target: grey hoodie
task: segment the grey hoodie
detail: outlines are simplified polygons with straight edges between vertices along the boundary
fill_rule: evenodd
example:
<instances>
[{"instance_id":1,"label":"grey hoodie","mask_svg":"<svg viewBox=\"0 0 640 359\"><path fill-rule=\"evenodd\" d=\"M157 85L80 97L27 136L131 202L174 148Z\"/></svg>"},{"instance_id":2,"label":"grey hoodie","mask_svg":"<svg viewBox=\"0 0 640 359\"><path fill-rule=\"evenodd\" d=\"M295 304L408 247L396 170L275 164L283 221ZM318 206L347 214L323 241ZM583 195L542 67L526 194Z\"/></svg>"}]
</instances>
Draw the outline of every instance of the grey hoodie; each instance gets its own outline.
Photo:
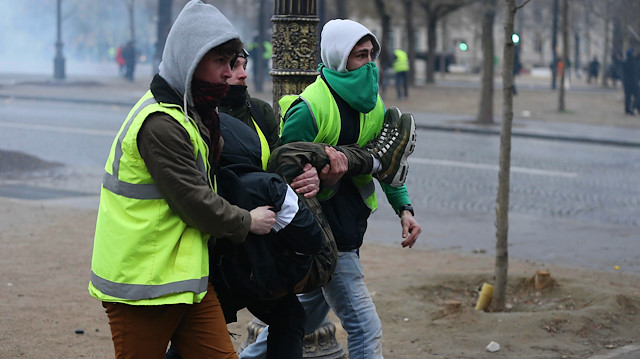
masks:
<instances>
[{"instance_id":1,"label":"grey hoodie","mask_svg":"<svg viewBox=\"0 0 640 359\"><path fill-rule=\"evenodd\" d=\"M189 105L193 105L191 90L191 83L194 71L204 55L213 48L235 38L240 39L240 36L227 18L215 7L198 0L193 0L186 4L176 19L168 35L159 69L159 75L165 79L171 86L175 88Z\"/></svg>"}]
</instances>

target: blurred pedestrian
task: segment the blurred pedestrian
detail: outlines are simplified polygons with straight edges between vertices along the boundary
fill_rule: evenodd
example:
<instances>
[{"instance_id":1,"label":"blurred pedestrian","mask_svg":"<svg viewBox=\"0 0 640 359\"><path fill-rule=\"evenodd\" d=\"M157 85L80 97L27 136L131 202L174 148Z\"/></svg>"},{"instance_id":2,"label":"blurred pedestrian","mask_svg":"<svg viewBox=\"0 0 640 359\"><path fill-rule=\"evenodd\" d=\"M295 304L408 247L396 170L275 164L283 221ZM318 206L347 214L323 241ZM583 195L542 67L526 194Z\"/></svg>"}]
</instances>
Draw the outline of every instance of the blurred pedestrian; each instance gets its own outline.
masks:
<instances>
[{"instance_id":1,"label":"blurred pedestrian","mask_svg":"<svg viewBox=\"0 0 640 359\"><path fill-rule=\"evenodd\" d=\"M625 113L629 115L634 115L634 111L637 110L640 112L640 100L638 99L639 91L639 64L638 51L632 48L627 50L626 57L623 66L623 76L622 80L624 89L624 93Z\"/></svg>"},{"instance_id":2,"label":"blurred pedestrian","mask_svg":"<svg viewBox=\"0 0 640 359\"><path fill-rule=\"evenodd\" d=\"M125 73L125 68L126 62L123 56L123 46L119 46L116 51L115 58L115 60L119 67L119 75L124 77Z\"/></svg>"},{"instance_id":3,"label":"blurred pedestrian","mask_svg":"<svg viewBox=\"0 0 640 359\"><path fill-rule=\"evenodd\" d=\"M393 67L395 74L395 78L397 93L398 100L400 100L404 97L405 99L408 98L408 83L409 61L408 56L406 52L400 49L395 49L394 54L395 58L393 63Z\"/></svg>"},{"instance_id":4,"label":"blurred pedestrian","mask_svg":"<svg viewBox=\"0 0 640 359\"><path fill-rule=\"evenodd\" d=\"M600 63L595 55L591 61L590 61L588 69L588 76L587 83L591 83L591 79L594 78L597 84L597 81L600 67Z\"/></svg>"},{"instance_id":5,"label":"blurred pedestrian","mask_svg":"<svg viewBox=\"0 0 640 359\"><path fill-rule=\"evenodd\" d=\"M622 81L623 72L622 68L623 68L624 59L622 54L619 50L612 55L612 62L609 67L609 72L608 77L612 80L613 84L613 88L617 88L617 82L618 80Z\"/></svg>"},{"instance_id":6,"label":"blurred pedestrian","mask_svg":"<svg viewBox=\"0 0 640 359\"><path fill-rule=\"evenodd\" d=\"M381 50L379 57L380 68L379 77L380 93L383 98L385 97L386 89L390 82L393 75L393 69L392 67L395 56L388 50Z\"/></svg>"},{"instance_id":7,"label":"blurred pedestrian","mask_svg":"<svg viewBox=\"0 0 640 359\"><path fill-rule=\"evenodd\" d=\"M137 51L134 45L134 40L130 40L122 50L122 56L125 62L125 78L130 81L134 81L134 75L137 53Z\"/></svg>"},{"instance_id":8,"label":"blurred pedestrian","mask_svg":"<svg viewBox=\"0 0 640 359\"><path fill-rule=\"evenodd\" d=\"M517 45L516 44L514 53L513 72L513 95L517 95L518 93L516 85L516 76L521 72L521 68L520 53L519 45Z\"/></svg>"}]
</instances>

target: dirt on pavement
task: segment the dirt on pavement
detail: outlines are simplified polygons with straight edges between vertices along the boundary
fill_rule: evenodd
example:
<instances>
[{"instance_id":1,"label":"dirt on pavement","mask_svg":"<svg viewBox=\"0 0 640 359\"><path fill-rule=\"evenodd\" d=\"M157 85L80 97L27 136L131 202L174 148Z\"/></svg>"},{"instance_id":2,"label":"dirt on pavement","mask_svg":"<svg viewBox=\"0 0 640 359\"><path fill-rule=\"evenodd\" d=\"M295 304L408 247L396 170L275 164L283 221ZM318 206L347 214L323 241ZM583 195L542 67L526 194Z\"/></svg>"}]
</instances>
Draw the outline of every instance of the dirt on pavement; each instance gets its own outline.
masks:
<instances>
[{"instance_id":1,"label":"dirt on pavement","mask_svg":"<svg viewBox=\"0 0 640 359\"><path fill-rule=\"evenodd\" d=\"M362 259L367 282L383 324L383 349L386 358L582 358L635 342L640 336L640 290L638 276L626 274L622 271L603 272L557 267L541 267L533 263L511 262L506 312L494 313L475 310L479 289L484 282L493 283L493 259L487 256L440 251L405 249L366 244L362 249ZM87 290L96 210L68 208L38 202L0 198L0 265L0 358L113 358L113 349L106 314L98 301L90 297ZM253 317L243 309L238 322L230 325L229 331L238 334L234 343L238 348L247 336L246 327ZM549 270L556 284L550 288L536 291L530 284L531 277L540 269ZM492 340L501 345L500 352L488 353L484 349ZM337 338L345 347L346 336L333 315L338 327ZM453 311L448 304L452 301L460 302L460 307Z\"/></svg>"}]
</instances>

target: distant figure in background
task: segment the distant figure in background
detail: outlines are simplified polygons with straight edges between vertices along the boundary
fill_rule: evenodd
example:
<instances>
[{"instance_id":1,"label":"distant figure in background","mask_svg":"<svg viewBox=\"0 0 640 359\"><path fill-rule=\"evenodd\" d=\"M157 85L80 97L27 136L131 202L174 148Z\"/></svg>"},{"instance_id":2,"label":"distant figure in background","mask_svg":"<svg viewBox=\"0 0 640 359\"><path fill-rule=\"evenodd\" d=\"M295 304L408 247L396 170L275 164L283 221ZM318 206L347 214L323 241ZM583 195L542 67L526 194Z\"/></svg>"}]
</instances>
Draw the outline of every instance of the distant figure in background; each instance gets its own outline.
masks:
<instances>
[{"instance_id":1,"label":"distant figure in background","mask_svg":"<svg viewBox=\"0 0 640 359\"><path fill-rule=\"evenodd\" d=\"M516 76L521 72L521 68L520 53L518 45L516 45L516 49L514 52L513 74L513 95L517 95L518 93L515 80Z\"/></svg>"},{"instance_id":2,"label":"distant figure in background","mask_svg":"<svg viewBox=\"0 0 640 359\"><path fill-rule=\"evenodd\" d=\"M634 110L638 110L640 113L640 100L638 99L639 91L639 69L638 52L632 48L627 50L626 57L622 67L623 71L622 79L624 90L625 113L629 115L634 115Z\"/></svg>"},{"instance_id":3,"label":"distant figure in background","mask_svg":"<svg viewBox=\"0 0 640 359\"><path fill-rule=\"evenodd\" d=\"M133 40L130 40L122 50L122 56L125 62L126 71L125 72L125 78L130 81L134 81L134 74L136 58L136 54L137 52L135 48Z\"/></svg>"},{"instance_id":4,"label":"distant figure in background","mask_svg":"<svg viewBox=\"0 0 640 359\"><path fill-rule=\"evenodd\" d=\"M594 78L597 84L598 73L599 75L600 64L596 56L594 56L592 60L589 64L588 71L588 76L587 83L591 83L591 79Z\"/></svg>"},{"instance_id":5,"label":"distant figure in background","mask_svg":"<svg viewBox=\"0 0 640 359\"><path fill-rule=\"evenodd\" d=\"M622 69L624 60L622 53L619 51L612 55L612 62L609 69L609 77L613 82L613 87L616 88L616 84L617 80L622 81Z\"/></svg>"},{"instance_id":6,"label":"distant figure in background","mask_svg":"<svg viewBox=\"0 0 640 359\"><path fill-rule=\"evenodd\" d=\"M384 98L387 86L388 86L390 79L393 74L392 64L395 57L389 50L382 50L379 56L380 62L380 67L381 71L379 73L379 79L380 95Z\"/></svg>"},{"instance_id":7,"label":"distant figure in background","mask_svg":"<svg viewBox=\"0 0 640 359\"><path fill-rule=\"evenodd\" d=\"M125 68L126 62L124 58L123 57L123 46L119 46L116 51L115 60L117 63L119 67L119 74L120 76L124 76L125 72Z\"/></svg>"},{"instance_id":8,"label":"distant figure in background","mask_svg":"<svg viewBox=\"0 0 640 359\"><path fill-rule=\"evenodd\" d=\"M408 98L408 80L409 62L408 57L406 52L400 49L394 50L395 59L393 64L393 68L396 75L396 85L398 100L402 99L404 94L404 98Z\"/></svg>"}]
</instances>

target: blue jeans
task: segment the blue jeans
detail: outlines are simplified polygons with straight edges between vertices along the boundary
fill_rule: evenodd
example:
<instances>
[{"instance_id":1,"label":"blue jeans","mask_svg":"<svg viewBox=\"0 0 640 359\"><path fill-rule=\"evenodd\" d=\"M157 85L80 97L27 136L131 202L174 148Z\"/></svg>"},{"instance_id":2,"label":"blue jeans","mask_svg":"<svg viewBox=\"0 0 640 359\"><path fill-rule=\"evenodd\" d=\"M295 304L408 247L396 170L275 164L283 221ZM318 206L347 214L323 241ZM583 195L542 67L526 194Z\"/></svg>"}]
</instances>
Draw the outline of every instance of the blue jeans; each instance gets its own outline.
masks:
<instances>
[{"instance_id":1,"label":"blue jeans","mask_svg":"<svg viewBox=\"0 0 640 359\"><path fill-rule=\"evenodd\" d=\"M402 71L396 73L396 83L397 95L398 99L407 98L408 98L408 71Z\"/></svg>"},{"instance_id":2,"label":"blue jeans","mask_svg":"<svg viewBox=\"0 0 640 359\"><path fill-rule=\"evenodd\" d=\"M376 311L374 303L364 282L364 275L358 254L356 250L349 252L339 252L338 264L334 276L330 282L321 289L297 296L306 312L305 334L311 333L322 325L330 308L335 312L348 335L348 350L350 359L383 359L381 343L382 333L381 323ZM268 327L261 332L256 341L240 353L240 359L264 359L266 354Z\"/></svg>"}]
</instances>

